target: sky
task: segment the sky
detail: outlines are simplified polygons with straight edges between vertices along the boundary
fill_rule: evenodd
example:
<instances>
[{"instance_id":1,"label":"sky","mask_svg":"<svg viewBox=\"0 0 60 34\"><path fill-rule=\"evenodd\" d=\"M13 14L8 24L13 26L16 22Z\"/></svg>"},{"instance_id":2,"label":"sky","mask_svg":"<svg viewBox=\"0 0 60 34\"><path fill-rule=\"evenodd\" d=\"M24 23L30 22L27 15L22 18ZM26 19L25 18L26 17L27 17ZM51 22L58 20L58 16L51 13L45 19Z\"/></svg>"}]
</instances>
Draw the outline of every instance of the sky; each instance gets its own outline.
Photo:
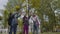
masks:
<instances>
[{"instance_id":1,"label":"sky","mask_svg":"<svg viewBox=\"0 0 60 34\"><path fill-rule=\"evenodd\" d=\"M7 4L8 0L0 0L0 9L5 9L4 6L5 5Z\"/></svg>"}]
</instances>

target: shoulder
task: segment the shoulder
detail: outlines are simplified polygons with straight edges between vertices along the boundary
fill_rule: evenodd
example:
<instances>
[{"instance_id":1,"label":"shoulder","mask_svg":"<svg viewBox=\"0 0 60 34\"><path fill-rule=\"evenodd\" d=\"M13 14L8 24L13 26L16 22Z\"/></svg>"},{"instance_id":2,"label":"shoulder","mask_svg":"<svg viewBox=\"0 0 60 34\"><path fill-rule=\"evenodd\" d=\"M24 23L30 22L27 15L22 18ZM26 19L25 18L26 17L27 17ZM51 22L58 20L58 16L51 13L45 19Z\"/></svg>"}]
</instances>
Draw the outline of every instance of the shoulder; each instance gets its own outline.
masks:
<instances>
[{"instance_id":1,"label":"shoulder","mask_svg":"<svg viewBox=\"0 0 60 34\"><path fill-rule=\"evenodd\" d=\"M37 14L36 17L37 18L38 18Z\"/></svg>"}]
</instances>

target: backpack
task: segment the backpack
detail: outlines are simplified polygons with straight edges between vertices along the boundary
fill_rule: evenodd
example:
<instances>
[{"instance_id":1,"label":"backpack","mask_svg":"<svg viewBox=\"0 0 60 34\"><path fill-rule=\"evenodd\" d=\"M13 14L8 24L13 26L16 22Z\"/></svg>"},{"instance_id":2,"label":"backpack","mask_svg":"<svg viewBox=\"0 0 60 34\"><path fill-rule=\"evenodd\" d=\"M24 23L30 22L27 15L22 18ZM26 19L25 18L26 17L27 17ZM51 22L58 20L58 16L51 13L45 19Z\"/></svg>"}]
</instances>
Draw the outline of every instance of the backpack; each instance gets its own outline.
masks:
<instances>
[{"instance_id":1,"label":"backpack","mask_svg":"<svg viewBox=\"0 0 60 34\"><path fill-rule=\"evenodd\" d=\"M33 17L32 19L35 27L39 26L39 23L37 17Z\"/></svg>"},{"instance_id":2,"label":"backpack","mask_svg":"<svg viewBox=\"0 0 60 34\"><path fill-rule=\"evenodd\" d=\"M8 19L8 25L11 25L12 20L12 16L10 15Z\"/></svg>"}]
</instances>

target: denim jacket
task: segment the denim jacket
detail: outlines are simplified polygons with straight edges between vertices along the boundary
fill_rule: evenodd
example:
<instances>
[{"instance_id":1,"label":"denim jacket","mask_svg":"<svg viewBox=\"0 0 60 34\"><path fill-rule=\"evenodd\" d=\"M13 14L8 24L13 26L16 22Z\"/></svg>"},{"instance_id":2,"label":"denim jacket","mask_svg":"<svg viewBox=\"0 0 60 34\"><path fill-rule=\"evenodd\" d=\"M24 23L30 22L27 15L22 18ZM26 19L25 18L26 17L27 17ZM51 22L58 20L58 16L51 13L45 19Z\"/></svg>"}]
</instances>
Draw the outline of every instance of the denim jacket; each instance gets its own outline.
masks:
<instances>
[{"instance_id":1,"label":"denim jacket","mask_svg":"<svg viewBox=\"0 0 60 34\"><path fill-rule=\"evenodd\" d=\"M15 13L11 16L13 17L12 21L12 25L11 23L12 27L14 25L18 25L18 17L19 17L21 16L17 14L19 13Z\"/></svg>"}]
</instances>

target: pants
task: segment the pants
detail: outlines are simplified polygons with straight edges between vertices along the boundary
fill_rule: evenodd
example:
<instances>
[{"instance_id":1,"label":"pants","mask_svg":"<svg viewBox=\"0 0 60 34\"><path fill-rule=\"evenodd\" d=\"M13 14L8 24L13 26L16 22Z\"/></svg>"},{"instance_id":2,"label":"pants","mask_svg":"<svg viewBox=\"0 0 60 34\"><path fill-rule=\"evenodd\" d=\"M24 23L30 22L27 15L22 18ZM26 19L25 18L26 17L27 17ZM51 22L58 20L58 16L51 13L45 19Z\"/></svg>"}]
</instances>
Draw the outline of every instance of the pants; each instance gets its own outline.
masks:
<instances>
[{"instance_id":1,"label":"pants","mask_svg":"<svg viewBox=\"0 0 60 34\"><path fill-rule=\"evenodd\" d=\"M24 33L28 34L28 25L24 25L23 30L23 34L26 34Z\"/></svg>"},{"instance_id":2,"label":"pants","mask_svg":"<svg viewBox=\"0 0 60 34\"><path fill-rule=\"evenodd\" d=\"M33 25L33 34L38 34L38 26ZM35 31L36 31L36 32L35 33Z\"/></svg>"},{"instance_id":3,"label":"pants","mask_svg":"<svg viewBox=\"0 0 60 34\"><path fill-rule=\"evenodd\" d=\"M9 34L13 34L11 33L14 32L14 34L16 34L17 29L17 25L13 25L15 26L10 26L10 30Z\"/></svg>"}]
</instances>

